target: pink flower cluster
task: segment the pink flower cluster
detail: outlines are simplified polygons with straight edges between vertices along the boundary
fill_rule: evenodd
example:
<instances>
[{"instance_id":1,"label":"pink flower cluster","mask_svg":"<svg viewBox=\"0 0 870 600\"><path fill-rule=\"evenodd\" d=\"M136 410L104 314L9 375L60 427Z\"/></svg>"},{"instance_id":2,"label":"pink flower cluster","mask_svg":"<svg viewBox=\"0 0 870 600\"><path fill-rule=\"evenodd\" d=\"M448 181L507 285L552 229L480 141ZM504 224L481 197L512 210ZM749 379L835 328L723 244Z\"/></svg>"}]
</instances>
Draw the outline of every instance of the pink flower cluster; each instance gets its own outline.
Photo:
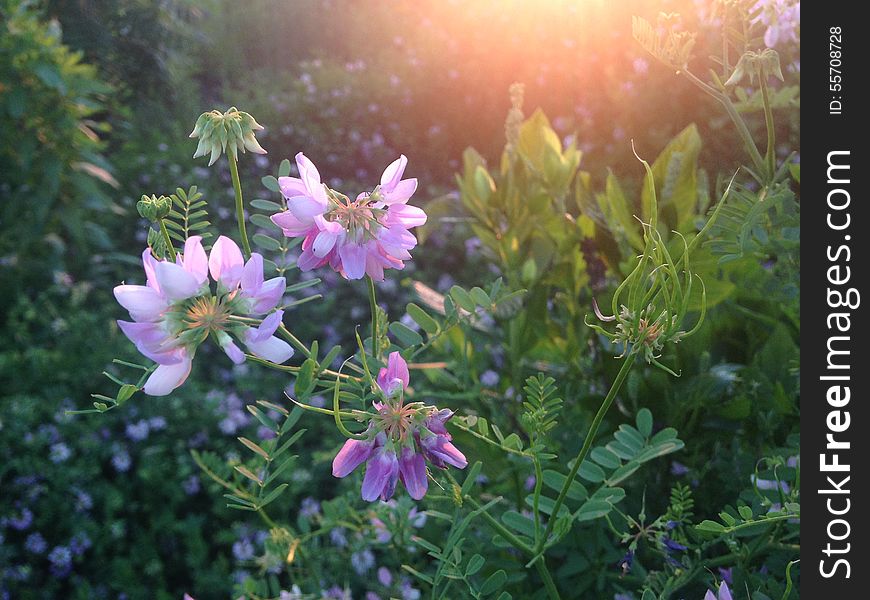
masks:
<instances>
[{"instance_id":1,"label":"pink flower cluster","mask_svg":"<svg viewBox=\"0 0 870 600\"><path fill-rule=\"evenodd\" d=\"M298 265L303 272L328 264L347 279L359 279L367 274L374 280L383 281L385 268L402 269L417 241L409 229L425 224L427 217L422 209L406 204L417 188L417 179L402 179L408 159L403 155L387 167L382 176L380 184L370 193L360 193L354 200L325 186L315 165L300 152L295 156L300 177L282 177L278 180L281 192L287 201L287 210L272 216L272 221L281 227L286 237L304 237Z\"/></svg>"},{"instance_id":2,"label":"pink flower cluster","mask_svg":"<svg viewBox=\"0 0 870 600\"><path fill-rule=\"evenodd\" d=\"M387 368L381 369L376 382L384 399L373 404L378 413L372 417L364 440L348 439L333 461L333 475L342 479L363 463L367 463L361 491L364 501L389 500L393 495L398 481L402 481L412 499L419 500L426 494L428 487L427 460L433 467L446 468L448 464L461 469L468 465L465 456L453 445L445 424L453 415L452 411L438 409L418 403L404 403L404 392L410 383L407 363L397 351L389 355Z\"/></svg>"},{"instance_id":3,"label":"pink flower cluster","mask_svg":"<svg viewBox=\"0 0 870 600\"><path fill-rule=\"evenodd\" d=\"M152 396L164 396L184 383L190 372L196 348L212 333L234 364L245 362L245 354L238 348L230 334L243 343L252 354L275 363L283 363L292 356L293 350L288 344L273 335L280 325L284 311L273 311L282 299L287 281L282 277L264 280L262 256L254 252L246 263L237 245L229 237L218 237L207 258L200 236L190 236L174 262L155 259L149 247L142 255L147 285L120 285L114 288L114 294L119 303L129 311L132 321L118 320L119 327L143 355L159 364L146 381L143 391ZM232 319L236 316L267 315L256 329ZM213 293L209 284L209 273L216 284L217 291Z\"/></svg>"}]
</instances>

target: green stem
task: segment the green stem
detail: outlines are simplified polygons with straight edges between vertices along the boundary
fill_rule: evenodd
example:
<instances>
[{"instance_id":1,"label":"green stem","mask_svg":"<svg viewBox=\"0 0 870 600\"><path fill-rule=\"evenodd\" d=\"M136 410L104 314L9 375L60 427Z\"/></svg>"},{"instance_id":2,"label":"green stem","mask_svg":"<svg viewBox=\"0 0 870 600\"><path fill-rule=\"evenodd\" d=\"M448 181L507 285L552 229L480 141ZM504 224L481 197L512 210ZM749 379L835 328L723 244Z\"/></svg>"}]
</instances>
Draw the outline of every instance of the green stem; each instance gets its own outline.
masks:
<instances>
[{"instance_id":1,"label":"green stem","mask_svg":"<svg viewBox=\"0 0 870 600\"><path fill-rule=\"evenodd\" d=\"M755 167L759 173L764 173L765 169L765 162L760 153L745 122L739 114L727 95L704 82L686 69L681 72L694 84L713 97L722 104L734 124Z\"/></svg>"},{"instance_id":2,"label":"green stem","mask_svg":"<svg viewBox=\"0 0 870 600\"><path fill-rule=\"evenodd\" d=\"M546 589L551 600L560 600L561 597L556 586L543 557L540 560L536 562L536 568L544 583Z\"/></svg>"},{"instance_id":3,"label":"green stem","mask_svg":"<svg viewBox=\"0 0 870 600\"><path fill-rule=\"evenodd\" d=\"M633 365L635 352L633 348L626 357L611 387L594 418L582 447L578 454L554 504L546 529L536 548L536 553L540 553L543 549L558 517L561 508L568 493L569 488L591 448L592 443L604 417L611 405Z\"/></svg>"},{"instance_id":4,"label":"green stem","mask_svg":"<svg viewBox=\"0 0 870 600\"><path fill-rule=\"evenodd\" d=\"M231 153L227 153L233 185L235 200L235 207L239 231L246 260L251 256L251 249L246 230L244 211L243 199L237 164L235 157Z\"/></svg>"},{"instance_id":5,"label":"green stem","mask_svg":"<svg viewBox=\"0 0 870 600\"><path fill-rule=\"evenodd\" d=\"M159 227L166 245L166 256L164 257L166 260L173 261L176 259L175 253L175 249L167 228L163 219L159 219Z\"/></svg>"},{"instance_id":6,"label":"green stem","mask_svg":"<svg viewBox=\"0 0 870 600\"><path fill-rule=\"evenodd\" d=\"M767 148L765 156L767 167L767 179L768 183L772 182L776 169L775 142L775 126L769 96L768 87L765 75L762 72L759 77L763 103L764 107L765 121L767 132Z\"/></svg>"},{"instance_id":7,"label":"green stem","mask_svg":"<svg viewBox=\"0 0 870 600\"><path fill-rule=\"evenodd\" d=\"M378 308L376 298L376 292L373 279L368 275L366 276L367 282L371 313L371 318L372 354L379 363L380 361L380 344L378 326Z\"/></svg>"}]
</instances>

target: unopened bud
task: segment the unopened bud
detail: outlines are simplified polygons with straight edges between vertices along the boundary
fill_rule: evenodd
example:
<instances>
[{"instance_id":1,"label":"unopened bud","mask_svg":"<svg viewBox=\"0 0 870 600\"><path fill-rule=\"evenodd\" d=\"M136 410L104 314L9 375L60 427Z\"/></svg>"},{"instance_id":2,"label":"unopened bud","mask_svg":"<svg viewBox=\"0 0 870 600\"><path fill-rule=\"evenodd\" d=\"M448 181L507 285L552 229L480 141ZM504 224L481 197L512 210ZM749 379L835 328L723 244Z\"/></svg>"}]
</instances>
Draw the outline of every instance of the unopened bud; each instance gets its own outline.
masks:
<instances>
[{"instance_id":1,"label":"unopened bud","mask_svg":"<svg viewBox=\"0 0 870 600\"><path fill-rule=\"evenodd\" d=\"M141 217L153 222L157 222L167 217L172 208L172 202L170 198L162 195L158 197L154 195L149 196L143 195L136 205L137 210Z\"/></svg>"},{"instance_id":2,"label":"unopened bud","mask_svg":"<svg viewBox=\"0 0 870 600\"><path fill-rule=\"evenodd\" d=\"M266 150L261 147L255 137L254 132L264 129L250 114L232 107L223 113L216 109L202 114L197 120L194 128L189 137L200 139L193 158L210 154L209 165L213 164L222 153L231 152L234 159L238 159L238 150L262 154L266 154Z\"/></svg>"}]
</instances>

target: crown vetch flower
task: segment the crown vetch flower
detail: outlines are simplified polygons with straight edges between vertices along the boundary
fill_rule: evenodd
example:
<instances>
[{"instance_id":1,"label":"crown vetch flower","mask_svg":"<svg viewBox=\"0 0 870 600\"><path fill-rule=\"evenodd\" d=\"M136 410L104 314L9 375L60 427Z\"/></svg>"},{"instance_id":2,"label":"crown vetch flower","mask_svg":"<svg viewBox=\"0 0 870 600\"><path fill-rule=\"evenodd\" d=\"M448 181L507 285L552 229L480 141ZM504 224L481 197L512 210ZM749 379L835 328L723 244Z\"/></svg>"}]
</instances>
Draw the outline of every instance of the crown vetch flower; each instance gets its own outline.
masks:
<instances>
[{"instance_id":1,"label":"crown vetch flower","mask_svg":"<svg viewBox=\"0 0 870 600\"><path fill-rule=\"evenodd\" d=\"M718 593L716 594L711 590L708 589L704 597L704 600L733 600L733 598L729 588L726 582L723 580L718 589Z\"/></svg>"},{"instance_id":2,"label":"crown vetch flower","mask_svg":"<svg viewBox=\"0 0 870 600\"><path fill-rule=\"evenodd\" d=\"M207 256L199 236L190 236L174 262L155 259L149 248L144 251L142 257L147 285L120 285L114 288L115 298L130 314L132 321L119 320L118 325L141 353L159 365L145 383L144 390L148 395L162 396L179 387L188 378L196 348L211 334L234 363L244 362L245 354L236 345L234 338L241 341L252 354L276 363L283 363L292 356L293 350L288 344L273 335L281 323L283 311L275 309L282 297L287 284L283 277L264 280L262 256L254 252L246 264L238 247L231 239L220 236ZM261 315L269 313L257 328L252 328L231 318L235 316ZM216 284L214 292L209 283L209 274Z\"/></svg>"},{"instance_id":3,"label":"crown vetch flower","mask_svg":"<svg viewBox=\"0 0 870 600\"><path fill-rule=\"evenodd\" d=\"M210 154L209 166L213 164L221 154L229 149L236 161L238 157L238 150L262 154L266 154L266 150L262 148L256 139L254 132L265 129L248 113L232 107L223 113L216 109L208 112L202 113L196 122L194 130L189 134L189 138L199 138L198 146L193 156L195 158Z\"/></svg>"},{"instance_id":4,"label":"crown vetch flower","mask_svg":"<svg viewBox=\"0 0 870 600\"><path fill-rule=\"evenodd\" d=\"M418 500L424 497L428 488L427 461L435 467L446 468L448 464L461 469L467 465L466 457L451 443L451 437L444 425L453 415L453 411L437 409L419 402L405 403L404 393L410 382L407 363L397 351L388 356L388 365L379 372L376 382L382 398L373 403L377 413L373 415L364 440L348 439L333 461L333 475L340 478L348 475L360 465L367 463L361 493L364 500L373 501L378 498L385 501L393 496L397 481L401 481L413 499Z\"/></svg>"},{"instance_id":5,"label":"crown vetch flower","mask_svg":"<svg viewBox=\"0 0 870 600\"><path fill-rule=\"evenodd\" d=\"M298 265L305 272L328 264L347 279L359 279L367 274L375 280L383 281L385 268L402 269L417 241L409 229L425 224L427 217L422 209L406 204L417 188L417 179L402 179L408 159L403 155L384 170L380 184L370 193L360 193L354 200L325 186L317 169L311 161L300 152L295 156L300 177L282 177L278 180L282 195L287 199L287 210L272 216L272 219L288 237L304 237Z\"/></svg>"}]
</instances>

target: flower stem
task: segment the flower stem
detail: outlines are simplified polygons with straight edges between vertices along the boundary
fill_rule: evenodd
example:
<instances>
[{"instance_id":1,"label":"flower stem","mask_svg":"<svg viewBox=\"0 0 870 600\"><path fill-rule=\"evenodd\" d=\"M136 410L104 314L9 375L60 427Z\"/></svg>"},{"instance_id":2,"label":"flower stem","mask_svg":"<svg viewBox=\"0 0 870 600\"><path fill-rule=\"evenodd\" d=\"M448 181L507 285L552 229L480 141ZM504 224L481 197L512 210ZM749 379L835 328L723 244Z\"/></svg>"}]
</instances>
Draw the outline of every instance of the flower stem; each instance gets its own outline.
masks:
<instances>
[{"instance_id":1,"label":"flower stem","mask_svg":"<svg viewBox=\"0 0 870 600\"><path fill-rule=\"evenodd\" d=\"M235 157L228 153L227 154L233 185L235 200L235 207L239 231L242 243L244 254L246 259L250 258L251 254L251 249L246 230L243 199L237 164Z\"/></svg>"},{"instance_id":2,"label":"flower stem","mask_svg":"<svg viewBox=\"0 0 870 600\"><path fill-rule=\"evenodd\" d=\"M765 155L766 163L768 171L767 176L768 182L772 182L776 171L775 150L775 127L769 95L768 86L764 72L759 77L762 94L767 134L767 149Z\"/></svg>"},{"instance_id":3,"label":"flower stem","mask_svg":"<svg viewBox=\"0 0 870 600\"><path fill-rule=\"evenodd\" d=\"M366 278L367 282L371 313L371 318L372 354L379 363L380 360L380 348L379 331L378 308L376 298L376 292L373 279L367 275Z\"/></svg>"},{"instance_id":4,"label":"flower stem","mask_svg":"<svg viewBox=\"0 0 870 600\"><path fill-rule=\"evenodd\" d=\"M543 536L538 542L536 549L538 553L542 552L555 523L568 492L570 486L573 482L582 464L590 450L596 434L606 413L610 407L633 365L634 361L635 350L633 349L626 357L611 387L596 414L590 427L589 431L557 498L554 505Z\"/></svg>"},{"instance_id":5,"label":"flower stem","mask_svg":"<svg viewBox=\"0 0 870 600\"><path fill-rule=\"evenodd\" d=\"M543 558L536 562L536 568L544 583L546 589L551 600L560 600L561 597L550 572Z\"/></svg>"},{"instance_id":6,"label":"flower stem","mask_svg":"<svg viewBox=\"0 0 870 600\"><path fill-rule=\"evenodd\" d=\"M175 256L175 251L173 243L167 228L163 219L159 219L159 224L160 230L163 236L164 242L166 245L166 255L164 258L167 260L174 261L176 257Z\"/></svg>"}]
</instances>

